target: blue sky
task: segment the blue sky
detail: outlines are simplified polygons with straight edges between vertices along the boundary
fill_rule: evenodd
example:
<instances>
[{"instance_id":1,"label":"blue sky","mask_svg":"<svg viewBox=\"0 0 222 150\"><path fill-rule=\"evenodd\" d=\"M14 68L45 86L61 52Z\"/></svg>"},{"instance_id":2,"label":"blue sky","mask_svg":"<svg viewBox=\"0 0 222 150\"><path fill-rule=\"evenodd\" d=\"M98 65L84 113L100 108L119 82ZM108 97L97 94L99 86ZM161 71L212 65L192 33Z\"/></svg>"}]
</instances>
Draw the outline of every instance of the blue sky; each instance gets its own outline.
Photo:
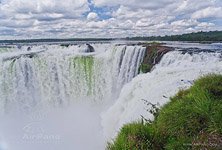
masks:
<instances>
[{"instance_id":1,"label":"blue sky","mask_svg":"<svg viewBox=\"0 0 222 150\"><path fill-rule=\"evenodd\" d=\"M111 11L115 11L118 7L107 7L105 6L101 7L97 7L94 5L92 0L88 0L90 11L85 13L86 18L87 16L90 12L94 12L98 15L99 19L100 20L104 20L112 18L112 15L110 13Z\"/></svg>"},{"instance_id":2,"label":"blue sky","mask_svg":"<svg viewBox=\"0 0 222 150\"><path fill-rule=\"evenodd\" d=\"M140 36L146 36L172 34L178 34L201 31L222 30L222 0L148 0L69 0L0 0L0 39L13 39L36 38L78 38L101 37L117 37Z\"/></svg>"}]
</instances>

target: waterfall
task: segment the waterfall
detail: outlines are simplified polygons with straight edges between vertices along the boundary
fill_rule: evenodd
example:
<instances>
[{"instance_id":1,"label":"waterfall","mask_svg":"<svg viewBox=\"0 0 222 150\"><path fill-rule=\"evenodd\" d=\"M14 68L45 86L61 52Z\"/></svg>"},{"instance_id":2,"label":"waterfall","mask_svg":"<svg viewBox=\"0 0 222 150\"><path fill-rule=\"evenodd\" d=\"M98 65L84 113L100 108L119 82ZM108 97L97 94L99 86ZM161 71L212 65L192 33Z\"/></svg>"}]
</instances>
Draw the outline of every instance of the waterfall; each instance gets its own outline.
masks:
<instances>
[{"instance_id":1,"label":"waterfall","mask_svg":"<svg viewBox=\"0 0 222 150\"><path fill-rule=\"evenodd\" d=\"M116 136L119 130L124 124L139 120L141 120L141 115L147 119L151 119L154 117L147 111L147 107L142 99L144 99L154 104L158 104L161 106L168 102L170 97L172 96L181 89L185 89L191 86L193 81L199 77L206 74L211 73L218 73L222 74L222 54L217 52L213 53L201 52L202 53L192 54L184 53L177 51L173 51L164 55L164 56L158 65L156 65L154 69L151 73L143 74L139 75L133 79L130 83L126 84L121 91L120 95L113 106L110 107L107 111L102 114L102 123L104 130L105 137L109 141Z\"/></svg>"},{"instance_id":2,"label":"waterfall","mask_svg":"<svg viewBox=\"0 0 222 150\"><path fill-rule=\"evenodd\" d=\"M124 85L132 80L138 73L139 66L143 58L145 48L140 46L117 46L113 44L95 44L91 46L95 49L95 52L87 53L87 47L90 45L75 45L67 47L55 46L57 45L41 46L23 47L20 49L15 49L8 53L4 53L0 54L0 100L1 111L8 112L11 110L25 111L29 111L29 109L41 109L41 107L54 107L67 106L78 101L88 101L92 103L105 103L109 101L113 101L118 96L121 89ZM29 52L25 50L29 48Z\"/></svg>"},{"instance_id":3,"label":"waterfall","mask_svg":"<svg viewBox=\"0 0 222 150\"><path fill-rule=\"evenodd\" d=\"M9 48L0 52L0 150L4 145L5 149L16 150L22 150L31 149L35 150L44 149L51 149L58 150L62 149L71 150L75 149L94 150L101 150L105 149L107 140L114 138L119 130L124 124L141 119L141 115L148 119L152 119L152 115L147 112L142 98L152 103L159 103L161 106L168 102L170 97L176 93L179 89L185 89L191 86L193 81L200 76L210 73L222 73L222 57L220 52L209 53L205 52L190 54L178 51L173 51L165 54L159 64L154 67L152 72L145 74L139 74L138 70L143 58L145 52L145 48L141 46L133 46L109 44L91 44L90 50L88 44L82 44L66 46L52 45L35 45Z\"/></svg>"}]
</instances>

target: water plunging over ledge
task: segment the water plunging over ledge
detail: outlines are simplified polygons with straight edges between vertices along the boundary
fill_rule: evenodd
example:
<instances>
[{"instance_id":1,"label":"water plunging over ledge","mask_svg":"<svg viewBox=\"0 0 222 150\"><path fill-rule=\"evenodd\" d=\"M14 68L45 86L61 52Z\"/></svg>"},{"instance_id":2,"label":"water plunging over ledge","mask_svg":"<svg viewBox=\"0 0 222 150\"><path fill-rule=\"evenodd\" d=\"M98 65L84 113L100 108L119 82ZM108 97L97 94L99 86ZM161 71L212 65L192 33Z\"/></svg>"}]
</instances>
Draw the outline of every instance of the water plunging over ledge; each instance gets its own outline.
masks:
<instances>
[{"instance_id":1,"label":"water plunging over ledge","mask_svg":"<svg viewBox=\"0 0 222 150\"><path fill-rule=\"evenodd\" d=\"M104 101L108 101L117 97L123 85L129 82L138 74L139 66L142 60L145 48L138 46L119 46L102 44L100 45L92 45L96 51L92 53L86 53L87 45L81 45L71 46L67 48L58 46L38 47L34 47L31 52L15 50L15 52L4 53L2 57L0 68L0 85L1 111L9 112L22 109L34 108L41 109L41 107L50 106L57 107L70 105L70 103L75 103L75 101L90 101L94 103L104 103ZM29 56L30 52L33 56Z\"/></svg>"},{"instance_id":2,"label":"water plunging over ledge","mask_svg":"<svg viewBox=\"0 0 222 150\"><path fill-rule=\"evenodd\" d=\"M191 54L178 51L168 52L154 68L151 73L143 74L138 75L140 63L142 62L145 51L145 47L135 45L133 46L109 44L91 44L94 50L89 50L88 45L84 44L65 46L53 45L27 46L8 48L0 51L0 118L1 122L0 127L0 149L20 150L39 149L43 150L48 149L58 150L62 149L71 150L75 149L94 150L101 150L105 149L106 140L113 139L121 126L126 123L140 119L140 115L149 118L153 118L147 112L141 99L146 99L154 103L158 102L162 105L168 101L170 96L174 94L180 89L191 86L192 81L202 75L209 73L222 73L222 64L221 53L215 52L210 53L206 52Z\"/></svg>"}]
</instances>

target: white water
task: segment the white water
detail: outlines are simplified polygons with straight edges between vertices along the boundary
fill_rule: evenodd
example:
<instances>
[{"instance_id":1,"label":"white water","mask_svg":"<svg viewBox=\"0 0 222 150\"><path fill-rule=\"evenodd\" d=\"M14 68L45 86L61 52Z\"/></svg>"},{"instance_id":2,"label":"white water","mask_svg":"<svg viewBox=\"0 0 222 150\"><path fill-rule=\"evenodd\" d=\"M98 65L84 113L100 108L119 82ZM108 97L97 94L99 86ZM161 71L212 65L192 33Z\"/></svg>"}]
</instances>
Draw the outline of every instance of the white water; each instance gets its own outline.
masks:
<instances>
[{"instance_id":1,"label":"white water","mask_svg":"<svg viewBox=\"0 0 222 150\"><path fill-rule=\"evenodd\" d=\"M144 99L154 104L158 104L162 105L169 101L169 98L174 95L181 89L185 89L191 86L193 81L199 77L209 73L222 73L222 58L220 53L203 53L195 54L191 55L187 54L184 55L177 51L167 53L161 61L151 73L143 74L139 75L133 79L133 81L124 86L119 97L114 105L109 108L102 116L102 123L104 130L105 138L109 141L115 137L121 127L125 124L134 121L141 120L141 115L148 119L152 119L153 116L146 111L147 108L142 99Z\"/></svg>"},{"instance_id":2,"label":"white water","mask_svg":"<svg viewBox=\"0 0 222 150\"><path fill-rule=\"evenodd\" d=\"M71 46L67 48L54 45L42 46L34 46L31 51L27 52L25 46L20 50L16 49L0 54L0 110L1 114L0 133L0 150L52 150L101 150L105 148L106 141L115 137L120 128L126 123L140 119L142 115L147 118L153 117L145 111L145 105L141 99L145 99L153 103L157 103L163 104L170 100L162 95L169 97L176 93L180 88L186 88L191 85L189 81L193 80L202 75L213 72L222 73L222 65L221 54L213 53L203 53L191 55L187 54L184 55L179 52L171 52L165 55L161 62L156 67L152 73L137 75L139 66L145 49L139 46L116 46L112 44L94 44L95 53L86 53L86 45L81 45ZM38 53L31 58L26 55L36 53Z\"/></svg>"},{"instance_id":3,"label":"white water","mask_svg":"<svg viewBox=\"0 0 222 150\"><path fill-rule=\"evenodd\" d=\"M69 46L68 48L54 45L42 46L33 46L31 50L27 51L28 46L17 49L15 48L9 52L0 53L0 111L1 115L0 134L0 149L18 150L41 149L41 150L48 149L58 150L62 149L71 150L76 149L91 150L97 150L104 149L105 146L101 123L100 113L117 98L123 86L130 81L138 74L139 66L142 60L145 48L138 46L116 46L112 44L92 44L96 52L90 53L86 53L87 49L87 45L81 45Z\"/></svg>"},{"instance_id":4,"label":"white water","mask_svg":"<svg viewBox=\"0 0 222 150\"><path fill-rule=\"evenodd\" d=\"M45 49L42 47L34 47L31 52L21 51L10 53L5 53L1 55L2 60L0 67L0 87L1 111L8 112L12 110L20 111L31 108L42 109L42 107L53 106L57 107L67 106L78 101L85 101L95 103L106 103L103 101L109 101L117 96L118 96L120 90L124 84L132 80L133 77L137 75L139 66L145 49L141 47L105 45L93 45L96 51L93 53L84 53L86 48L85 45L81 46L71 46L67 48L63 48L56 46L50 46ZM33 53L34 52L41 52L31 58L27 57L21 57L25 54Z\"/></svg>"}]
</instances>

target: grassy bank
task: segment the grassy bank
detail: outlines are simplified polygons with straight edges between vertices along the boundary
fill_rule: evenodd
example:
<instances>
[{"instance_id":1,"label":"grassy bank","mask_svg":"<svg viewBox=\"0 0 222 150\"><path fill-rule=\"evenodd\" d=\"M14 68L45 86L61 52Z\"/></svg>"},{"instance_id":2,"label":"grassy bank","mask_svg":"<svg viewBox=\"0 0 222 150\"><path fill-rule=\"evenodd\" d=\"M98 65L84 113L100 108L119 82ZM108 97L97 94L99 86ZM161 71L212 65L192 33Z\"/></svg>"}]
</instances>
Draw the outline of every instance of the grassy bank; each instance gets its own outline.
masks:
<instances>
[{"instance_id":1,"label":"grassy bank","mask_svg":"<svg viewBox=\"0 0 222 150\"><path fill-rule=\"evenodd\" d=\"M173 97L171 98L170 102L165 105L158 110L158 113L155 113L155 120L151 122L137 122L126 125L121 129L117 137L113 142L108 144L107 149L114 150L145 150L149 149L156 150L165 149L174 150L178 149L182 150L193 149L207 149L218 150L222 148L222 75L209 75L199 79L195 81L193 86L187 90L183 90L179 92Z\"/></svg>"}]
</instances>

